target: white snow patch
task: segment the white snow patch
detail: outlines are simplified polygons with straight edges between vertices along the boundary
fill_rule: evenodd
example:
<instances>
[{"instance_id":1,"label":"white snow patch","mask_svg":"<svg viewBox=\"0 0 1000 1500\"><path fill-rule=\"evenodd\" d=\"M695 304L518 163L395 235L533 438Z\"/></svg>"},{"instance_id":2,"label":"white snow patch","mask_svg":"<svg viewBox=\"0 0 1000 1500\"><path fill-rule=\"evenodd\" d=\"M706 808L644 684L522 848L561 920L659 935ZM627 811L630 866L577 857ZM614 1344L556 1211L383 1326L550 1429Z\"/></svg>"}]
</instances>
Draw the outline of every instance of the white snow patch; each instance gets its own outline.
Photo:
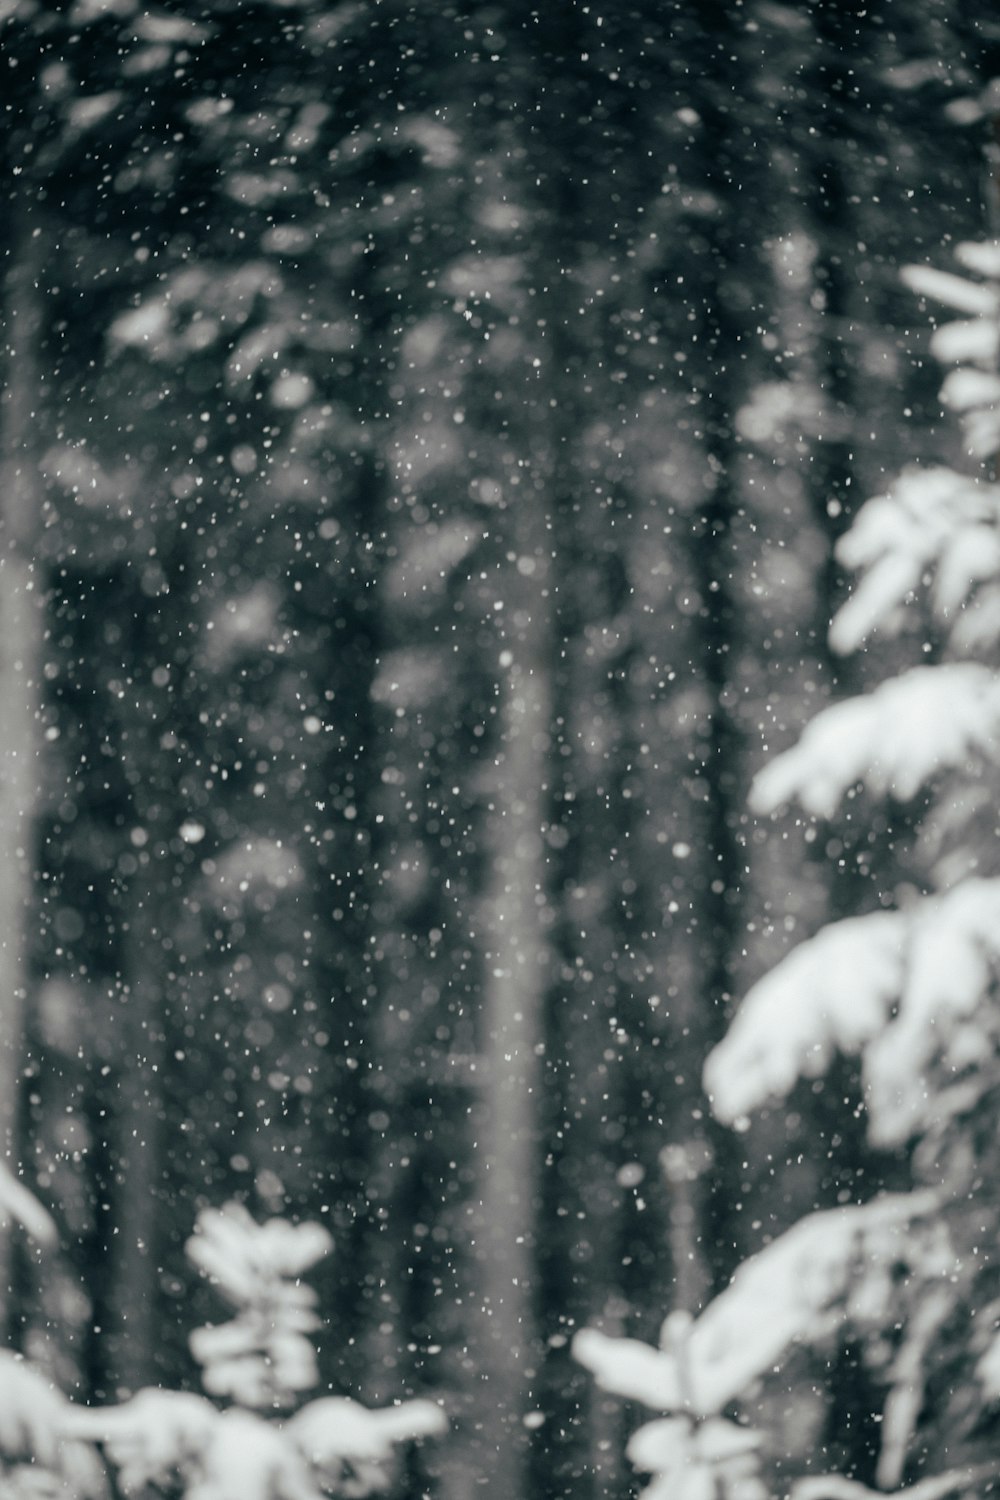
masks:
<instances>
[{"instance_id":1,"label":"white snow patch","mask_svg":"<svg viewBox=\"0 0 1000 1500\"><path fill-rule=\"evenodd\" d=\"M169 307L163 298L151 298L134 309L120 316L110 326L111 341L126 345L142 345L158 339L166 332L169 322Z\"/></svg>"},{"instance_id":2,"label":"white snow patch","mask_svg":"<svg viewBox=\"0 0 1000 1500\"><path fill-rule=\"evenodd\" d=\"M940 392L942 402L956 412L964 412L971 408L997 402L1000 397L1000 377L994 373L968 367L960 367L949 372Z\"/></svg>"},{"instance_id":3,"label":"white snow patch","mask_svg":"<svg viewBox=\"0 0 1000 1500\"><path fill-rule=\"evenodd\" d=\"M774 1098L785 1098L800 1078L821 1076L836 1050L855 1055L882 1030L901 987L905 918L897 912L881 912L833 923L796 948L750 990L740 1006L725 1038L710 1054L704 1070L704 1087L717 1117L729 1124Z\"/></svg>"},{"instance_id":4,"label":"white snow patch","mask_svg":"<svg viewBox=\"0 0 1000 1500\"><path fill-rule=\"evenodd\" d=\"M455 164L461 153L461 142L458 133L439 121L424 115L407 116L397 127L397 133L399 138L420 148L425 162L433 167L446 168Z\"/></svg>"},{"instance_id":5,"label":"white snow patch","mask_svg":"<svg viewBox=\"0 0 1000 1500\"><path fill-rule=\"evenodd\" d=\"M33 1195L13 1174L4 1163L0 1161L0 1229L12 1219L19 1223L36 1243L47 1248L54 1248L59 1240L54 1222L48 1212Z\"/></svg>"},{"instance_id":6,"label":"white snow patch","mask_svg":"<svg viewBox=\"0 0 1000 1500\"><path fill-rule=\"evenodd\" d=\"M146 1388L121 1406L104 1408L71 1407L63 1422L63 1429L72 1436L103 1444L126 1493L141 1492L150 1484L164 1488L171 1486L175 1477L197 1463L209 1445L220 1415L210 1401L194 1394Z\"/></svg>"},{"instance_id":7,"label":"white snow patch","mask_svg":"<svg viewBox=\"0 0 1000 1500\"><path fill-rule=\"evenodd\" d=\"M213 875L214 883L220 895L227 899L234 899L264 887L279 890L296 889L301 885L304 877L302 866L297 854L278 840L259 838L237 841L215 860Z\"/></svg>"},{"instance_id":8,"label":"white snow patch","mask_svg":"<svg viewBox=\"0 0 1000 1500\"><path fill-rule=\"evenodd\" d=\"M430 1400L414 1400L380 1410L370 1410L349 1399L332 1397L319 1399L305 1406L286 1426L287 1437L307 1461L311 1475L318 1480L323 1493L363 1496L390 1488L394 1445L443 1433L448 1427L443 1411Z\"/></svg>"},{"instance_id":9,"label":"white snow patch","mask_svg":"<svg viewBox=\"0 0 1000 1500\"><path fill-rule=\"evenodd\" d=\"M1000 345L1000 330L995 323L979 317L974 319L951 322L938 328L932 336L930 343L931 352L943 363L974 363L989 368L995 366Z\"/></svg>"},{"instance_id":10,"label":"white snow patch","mask_svg":"<svg viewBox=\"0 0 1000 1500\"><path fill-rule=\"evenodd\" d=\"M795 746L769 763L756 777L749 796L752 809L767 814L794 800L815 816L831 818L847 790L861 780L876 794L907 802L941 770L964 767L973 756L996 757L1000 732L1000 678L984 665L962 663L916 668L886 682L868 694L833 705L815 717ZM950 598L956 585L946 579Z\"/></svg>"},{"instance_id":11,"label":"white snow patch","mask_svg":"<svg viewBox=\"0 0 1000 1500\"><path fill-rule=\"evenodd\" d=\"M870 1118L869 1137L880 1146L899 1146L911 1136L934 1123L939 1091L930 1075L935 1062L943 1059L951 1075L988 1059L992 1049L985 1030L968 1026L985 1004L1000 962L1000 880L968 879L944 895L921 902L908 915L905 979L896 1016L865 1051L863 1077Z\"/></svg>"},{"instance_id":12,"label":"white snow patch","mask_svg":"<svg viewBox=\"0 0 1000 1500\"><path fill-rule=\"evenodd\" d=\"M904 470L888 493L866 502L836 548L837 560L847 569L863 571L863 576L835 618L830 631L830 645L841 655L857 649L878 629L893 633L903 618L902 607L919 587L924 574L935 567L951 579L946 601L935 596L935 606L943 617L956 607L954 581L960 566L949 558L954 547L963 548L963 533L970 528L980 531L985 523L995 528L1000 509L1000 493L995 486L987 486L942 466L923 468L913 466Z\"/></svg>"},{"instance_id":13,"label":"white snow patch","mask_svg":"<svg viewBox=\"0 0 1000 1500\"><path fill-rule=\"evenodd\" d=\"M388 652L383 656L370 689L373 701L394 707L413 710L424 708L449 688L448 663L439 648L418 646L400 648Z\"/></svg>"},{"instance_id":14,"label":"white snow patch","mask_svg":"<svg viewBox=\"0 0 1000 1500\"><path fill-rule=\"evenodd\" d=\"M799 1078L816 1076L825 1071L834 1050L862 1056L862 1079L872 1142L893 1147L933 1125L941 1096L932 1073L940 1065L952 1079L991 1055L986 1018L977 1023L1000 965L1000 880L968 879L945 894L920 901L905 912L880 912L832 924L794 950L747 994L725 1039L709 1055L703 1080L717 1118L730 1123L773 1099L786 1097Z\"/></svg>"},{"instance_id":15,"label":"white snow patch","mask_svg":"<svg viewBox=\"0 0 1000 1500\"><path fill-rule=\"evenodd\" d=\"M900 277L904 284L919 295L936 300L958 311L984 318L996 317L1000 309L997 294L994 288L970 281L964 277L929 266L908 265L901 270Z\"/></svg>"},{"instance_id":16,"label":"white snow patch","mask_svg":"<svg viewBox=\"0 0 1000 1500\"><path fill-rule=\"evenodd\" d=\"M282 372L270 387L269 395L272 405L279 409L296 410L307 404L315 392L315 382L304 372Z\"/></svg>"},{"instance_id":17,"label":"white snow patch","mask_svg":"<svg viewBox=\"0 0 1000 1500\"><path fill-rule=\"evenodd\" d=\"M67 114L70 127L75 130L84 130L98 123L117 108L123 97L121 91L109 91L102 94L79 98L70 105Z\"/></svg>"},{"instance_id":18,"label":"white snow patch","mask_svg":"<svg viewBox=\"0 0 1000 1500\"><path fill-rule=\"evenodd\" d=\"M696 1425L684 1417L660 1418L641 1427L629 1441L625 1454L636 1468L654 1475L654 1480L642 1493L643 1500L713 1500L714 1496L732 1500L738 1495L744 1500L765 1500L766 1492L757 1475L755 1455L759 1440L753 1432L723 1418L712 1418Z\"/></svg>"},{"instance_id":19,"label":"white snow patch","mask_svg":"<svg viewBox=\"0 0 1000 1500\"><path fill-rule=\"evenodd\" d=\"M225 665L229 660L245 651L262 648L273 640L279 632L278 621L280 594L273 584L260 580L241 594L225 600L206 623L208 634L205 644L205 649L211 663L216 666Z\"/></svg>"},{"instance_id":20,"label":"white snow patch","mask_svg":"<svg viewBox=\"0 0 1000 1500\"><path fill-rule=\"evenodd\" d=\"M385 585L388 596L395 602L416 602L422 597L436 597L444 591L453 572L470 554L482 538L482 528L472 522L457 518L443 523L428 522L415 528L400 547L400 555L387 574Z\"/></svg>"},{"instance_id":21,"label":"white snow patch","mask_svg":"<svg viewBox=\"0 0 1000 1500\"><path fill-rule=\"evenodd\" d=\"M977 242L964 242L956 247L955 255L960 264L980 275L991 278L1000 278L1000 240Z\"/></svg>"}]
</instances>

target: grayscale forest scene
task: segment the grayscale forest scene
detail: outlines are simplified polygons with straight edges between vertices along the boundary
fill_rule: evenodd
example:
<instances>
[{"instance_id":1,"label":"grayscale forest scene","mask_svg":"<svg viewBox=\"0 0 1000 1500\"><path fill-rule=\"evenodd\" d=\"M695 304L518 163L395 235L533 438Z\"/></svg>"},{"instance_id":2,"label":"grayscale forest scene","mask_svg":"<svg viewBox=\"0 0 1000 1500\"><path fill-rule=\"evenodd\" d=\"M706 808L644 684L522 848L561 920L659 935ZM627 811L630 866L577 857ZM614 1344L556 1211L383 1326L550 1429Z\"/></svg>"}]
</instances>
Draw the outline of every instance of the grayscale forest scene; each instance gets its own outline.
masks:
<instances>
[{"instance_id":1,"label":"grayscale forest scene","mask_svg":"<svg viewBox=\"0 0 1000 1500\"><path fill-rule=\"evenodd\" d=\"M0 0L0 1500L986 1500L1000 1476L1000 3L977 0Z\"/></svg>"}]
</instances>

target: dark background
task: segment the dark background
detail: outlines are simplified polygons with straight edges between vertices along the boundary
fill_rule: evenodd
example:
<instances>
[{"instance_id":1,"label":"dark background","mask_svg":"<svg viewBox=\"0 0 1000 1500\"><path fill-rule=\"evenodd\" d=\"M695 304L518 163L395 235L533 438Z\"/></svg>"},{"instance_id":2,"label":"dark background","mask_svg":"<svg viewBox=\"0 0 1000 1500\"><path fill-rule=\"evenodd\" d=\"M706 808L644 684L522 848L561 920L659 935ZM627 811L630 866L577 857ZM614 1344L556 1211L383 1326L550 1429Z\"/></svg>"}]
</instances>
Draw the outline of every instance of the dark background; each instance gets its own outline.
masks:
<instances>
[{"instance_id":1,"label":"dark background","mask_svg":"<svg viewBox=\"0 0 1000 1500\"><path fill-rule=\"evenodd\" d=\"M884 811L835 829L751 818L744 806L750 777L824 702L921 653L917 634L847 666L829 654L825 628L844 591L831 551L857 505L909 461L948 459L957 439L939 409L926 312L897 280L905 262L936 262L995 224L990 79L1000 71L1000 17L988 2L491 4L404 3L14 4L4 7L4 562L10 598L0 668L10 756L31 774L6 779L8 851L0 896L6 1121L27 1179L59 1219L59 1253L13 1252L8 1336L78 1399L111 1402L148 1383L197 1387L186 1336L217 1309L182 1254L198 1208L237 1196L257 1214L323 1219L337 1246L320 1273L323 1388L375 1404L417 1393L443 1399L454 1434L419 1457L412 1493L589 1498L630 1493L621 1447L633 1420L570 1361L571 1333L588 1324L651 1339L670 1308L697 1309L745 1257L809 1208L850 1201L906 1177L853 1134L849 1068L737 1135L710 1122L699 1075L740 994L788 948L832 917L889 904L909 870L909 814ZM820 1430L833 1464L870 1478L866 1397L848 1355L789 1442L792 1465Z\"/></svg>"}]
</instances>

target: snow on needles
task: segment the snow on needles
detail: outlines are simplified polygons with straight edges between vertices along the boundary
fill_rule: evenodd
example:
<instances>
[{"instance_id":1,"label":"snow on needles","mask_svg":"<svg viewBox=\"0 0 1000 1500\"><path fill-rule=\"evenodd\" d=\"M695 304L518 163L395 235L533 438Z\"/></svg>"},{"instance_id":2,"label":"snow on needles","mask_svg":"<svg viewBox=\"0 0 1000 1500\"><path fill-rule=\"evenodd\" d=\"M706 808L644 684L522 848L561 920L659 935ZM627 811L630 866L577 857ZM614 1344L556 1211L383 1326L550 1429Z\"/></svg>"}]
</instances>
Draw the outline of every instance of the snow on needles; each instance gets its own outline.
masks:
<instances>
[{"instance_id":1,"label":"snow on needles","mask_svg":"<svg viewBox=\"0 0 1000 1500\"><path fill-rule=\"evenodd\" d=\"M902 472L888 493L868 501L837 545L836 558L843 567L864 573L829 629L831 647L842 655L859 648L877 629L896 633L904 617L904 607L928 571L935 573L931 594L936 615L946 621L952 618L978 584L995 576L1000 559L996 529L998 494L996 487L985 485L942 466L923 468L912 466Z\"/></svg>"},{"instance_id":2,"label":"snow on needles","mask_svg":"<svg viewBox=\"0 0 1000 1500\"><path fill-rule=\"evenodd\" d=\"M837 1330L851 1314L855 1268L868 1258L875 1239L883 1253L887 1239L898 1259L905 1264L913 1219L933 1212L937 1201L932 1193L888 1195L865 1205L851 1205L810 1215L741 1265L730 1284L677 1338L674 1317L668 1318L660 1350L628 1338L612 1338L590 1328L579 1332L573 1342L573 1356L594 1374L603 1389L662 1412L687 1412L697 1418L714 1416L743 1394L756 1379L778 1372L788 1352L806 1337L811 1342ZM637 1456L647 1457L644 1440L636 1433Z\"/></svg>"},{"instance_id":3,"label":"snow on needles","mask_svg":"<svg viewBox=\"0 0 1000 1500\"><path fill-rule=\"evenodd\" d=\"M704 1085L716 1116L729 1124L775 1097L786 1097L800 1077L817 1077L827 1069L835 1051L856 1054L883 1029L900 988L905 919L899 912L883 912L833 923L791 952L747 993L724 1040L710 1054L704 1072Z\"/></svg>"},{"instance_id":4,"label":"snow on needles","mask_svg":"<svg viewBox=\"0 0 1000 1500\"><path fill-rule=\"evenodd\" d=\"M998 332L997 318L1000 304L996 285L972 282L968 278L925 266L904 267L901 280L915 291L972 317L938 327L931 339L931 350L940 361L957 363L959 367L949 372L940 395L943 403L959 414L969 455L982 461L1000 450L1000 379L997 374ZM976 273L986 275L995 283L995 272L986 268L996 266L996 246L959 246L958 260Z\"/></svg>"},{"instance_id":5,"label":"snow on needles","mask_svg":"<svg viewBox=\"0 0 1000 1500\"><path fill-rule=\"evenodd\" d=\"M319 1478L322 1493L363 1495L377 1493L390 1487L395 1445L442 1434L448 1426L443 1411L430 1400L418 1399L380 1410L370 1410L347 1398L327 1397L311 1402L287 1424L287 1434L309 1463L311 1474Z\"/></svg>"},{"instance_id":6,"label":"snow on needles","mask_svg":"<svg viewBox=\"0 0 1000 1500\"><path fill-rule=\"evenodd\" d=\"M703 1078L716 1116L730 1123L774 1098L786 1097L799 1078L816 1076L825 1069L834 1050L862 1056L864 1093L872 1142L894 1147L931 1126L941 1107L941 1096L931 1086L930 1071L941 1067L950 1082L991 1055L984 1001L1000 964L1000 880L967 880L950 892L921 901L905 912L881 912L832 924L794 950L747 994L725 1039L709 1056Z\"/></svg>"},{"instance_id":7,"label":"snow on needles","mask_svg":"<svg viewBox=\"0 0 1000 1500\"><path fill-rule=\"evenodd\" d=\"M118 1472L125 1492L142 1491L149 1484L167 1489L178 1474L196 1466L202 1453L210 1445L220 1414L209 1400L194 1394L145 1388L121 1406L104 1408L70 1407L62 1426L71 1436L101 1443Z\"/></svg>"},{"instance_id":8,"label":"snow on needles","mask_svg":"<svg viewBox=\"0 0 1000 1500\"><path fill-rule=\"evenodd\" d=\"M823 711L811 722L796 745L769 763L756 777L749 799L756 812L769 813L794 800L814 816L831 818L846 790L863 780L874 793L908 802L938 771L966 766L971 756L996 754L1000 727L1000 681L990 669L974 662L915 668L882 684L869 694L839 703Z\"/></svg>"},{"instance_id":9,"label":"snow on needles","mask_svg":"<svg viewBox=\"0 0 1000 1500\"><path fill-rule=\"evenodd\" d=\"M232 1202L220 1210L206 1209L199 1214L195 1231L185 1247L190 1260L237 1309L237 1317L225 1324L198 1329L190 1337L191 1352L202 1366L204 1388L213 1395L230 1395L246 1406L263 1407L290 1402L296 1392L309 1389L318 1378L315 1352L307 1336L319 1328L315 1292L299 1278L334 1247L331 1235L319 1224L292 1225L278 1218L259 1226L239 1203Z\"/></svg>"},{"instance_id":10,"label":"snow on needles","mask_svg":"<svg viewBox=\"0 0 1000 1500\"><path fill-rule=\"evenodd\" d=\"M960 312L987 319L996 317L1000 310L996 290L990 286L972 282L965 277L929 266L910 265L903 268L899 276L904 284L921 295L936 299Z\"/></svg>"},{"instance_id":11,"label":"snow on needles","mask_svg":"<svg viewBox=\"0 0 1000 1500\"><path fill-rule=\"evenodd\" d=\"M120 1407L97 1409L67 1407L61 1430L71 1435L102 1443L126 1493L144 1492L147 1486L173 1490L179 1483L187 1500L272 1500L279 1495L288 1500L322 1500L331 1495L360 1499L392 1488L396 1445L445 1431L445 1414L433 1402L418 1399L374 1412L347 1398L322 1398L307 1405L288 1423L274 1423L236 1407L221 1412L203 1397L147 1388Z\"/></svg>"},{"instance_id":12,"label":"snow on needles","mask_svg":"<svg viewBox=\"0 0 1000 1500\"><path fill-rule=\"evenodd\" d=\"M694 1425L686 1417L668 1417L650 1422L638 1430L627 1444L626 1455L634 1466L655 1476L654 1481L642 1493L642 1500L733 1500L766 1500L768 1492L756 1470L756 1452L760 1439L756 1433L723 1418L712 1418Z\"/></svg>"},{"instance_id":13,"label":"snow on needles","mask_svg":"<svg viewBox=\"0 0 1000 1500\"><path fill-rule=\"evenodd\" d=\"M1000 962L1000 880L968 879L950 892L918 904L907 916L908 929L905 962L898 1013L864 1054L864 1082L870 1117L869 1135L876 1144L891 1148L935 1123L943 1113L944 1099L931 1085L930 1070L938 1062L947 1081L955 1081L993 1056L992 1021L985 1004Z\"/></svg>"},{"instance_id":14,"label":"snow on needles","mask_svg":"<svg viewBox=\"0 0 1000 1500\"><path fill-rule=\"evenodd\" d=\"M2 1348L0 1352L0 1471L4 1495L38 1496L64 1495L75 1500L106 1500L107 1488L102 1466L91 1449L67 1429L67 1416L73 1411L66 1399L20 1356Z\"/></svg>"}]
</instances>

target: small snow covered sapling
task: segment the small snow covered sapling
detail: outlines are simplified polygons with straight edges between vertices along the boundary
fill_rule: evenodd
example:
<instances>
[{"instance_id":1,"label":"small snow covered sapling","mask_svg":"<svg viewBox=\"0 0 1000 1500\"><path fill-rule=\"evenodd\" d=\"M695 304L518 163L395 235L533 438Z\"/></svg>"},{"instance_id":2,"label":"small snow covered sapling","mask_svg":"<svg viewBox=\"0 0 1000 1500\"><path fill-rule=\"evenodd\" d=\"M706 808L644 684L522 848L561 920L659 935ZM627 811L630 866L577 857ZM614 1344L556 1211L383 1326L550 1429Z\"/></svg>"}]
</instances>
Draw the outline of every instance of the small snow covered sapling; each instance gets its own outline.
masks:
<instances>
[{"instance_id":1,"label":"small snow covered sapling","mask_svg":"<svg viewBox=\"0 0 1000 1500\"><path fill-rule=\"evenodd\" d=\"M428 1399L407 1402L375 1412L348 1398L321 1397L307 1404L288 1420L280 1419L318 1379L317 1356L308 1336L320 1328L315 1293L300 1278L334 1247L330 1234L319 1224L292 1225L276 1218L259 1225L240 1204L231 1203L219 1210L203 1210L186 1248L190 1259L236 1311L231 1321L197 1330L189 1340L207 1392L232 1404L222 1409L203 1396L146 1388L121 1407L74 1413L66 1430L102 1443L126 1495L143 1495L149 1487L191 1500L351 1500L389 1491L396 1479L396 1445L442 1432L447 1424L439 1407Z\"/></svg>"}]
</instances>

